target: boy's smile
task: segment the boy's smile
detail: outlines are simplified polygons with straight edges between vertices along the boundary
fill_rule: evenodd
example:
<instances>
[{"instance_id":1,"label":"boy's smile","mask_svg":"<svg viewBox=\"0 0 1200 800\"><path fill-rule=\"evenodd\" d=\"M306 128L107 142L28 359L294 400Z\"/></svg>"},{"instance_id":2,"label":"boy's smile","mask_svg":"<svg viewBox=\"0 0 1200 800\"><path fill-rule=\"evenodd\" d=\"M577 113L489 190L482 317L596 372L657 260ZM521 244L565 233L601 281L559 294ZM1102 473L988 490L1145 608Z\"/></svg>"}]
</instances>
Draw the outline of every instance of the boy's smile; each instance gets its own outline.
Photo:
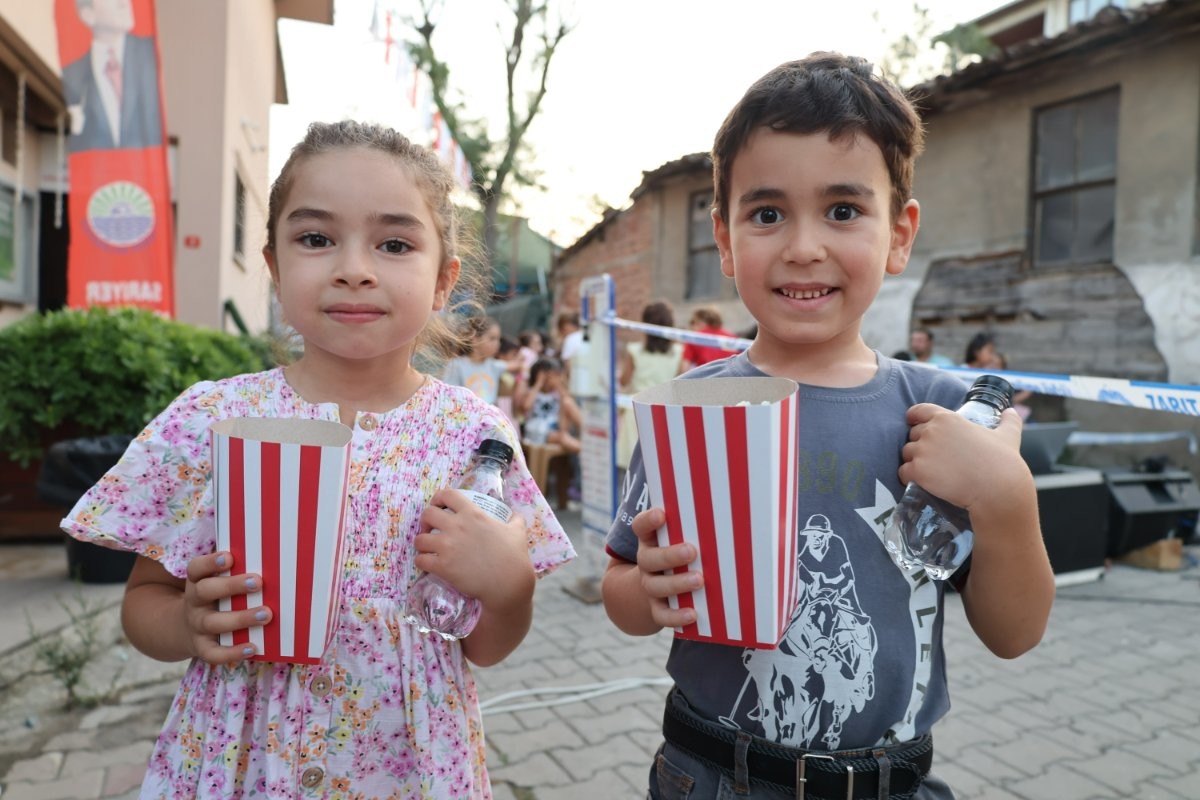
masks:
<instances>
[{"instance_id":1,"label":"boy's smile","mask_svg":"<svg viewBox=\"0 0 1200 800\"><path fill-rule=\"evenodd\" d=\"M723 274L734 278L741 298L760 326L749 356L761 368L795 372L797 363L818 352L824 364L855 361L875 367L873 355L859 337L861 320L877 294L885 274L900 274L906 265L920 215L915 201L910 201L895 221L890 218L891 184L880 148L863 135L832 142L825 133L799 134L759 128L734 159L730 178L728 223L713 217Z\"/></svg>"}]
</instances>

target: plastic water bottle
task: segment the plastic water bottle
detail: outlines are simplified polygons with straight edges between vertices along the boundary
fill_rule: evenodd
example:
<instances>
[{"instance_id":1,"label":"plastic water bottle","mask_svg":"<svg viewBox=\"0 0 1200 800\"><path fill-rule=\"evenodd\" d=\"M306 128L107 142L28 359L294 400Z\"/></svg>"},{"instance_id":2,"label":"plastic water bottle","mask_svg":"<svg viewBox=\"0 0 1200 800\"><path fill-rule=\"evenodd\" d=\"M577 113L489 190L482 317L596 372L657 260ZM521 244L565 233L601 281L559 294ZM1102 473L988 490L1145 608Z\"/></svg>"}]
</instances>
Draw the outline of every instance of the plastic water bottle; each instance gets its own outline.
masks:
<instances>
[{"instance_id":1,"label":"plastic water bottle","mask_svg":"<svg viewBox=\"0 0 1200 800\"><path fill-rule=\"evenodd\" d=\"M967 512L930 494L915 483L910 483L892 514L884 533L886 547L895 562L907 572L921 566L933 580L944 580L955 572L973 549L973 537ZM1007 381L995 375L979 376L967 392L965 402L956 412L973 422L994 429L999 423L1002 411L1012 405L1013 388Z\"/></svg>"},{"instance_id":2,"label":"plastic water bottle","mask_svg":"<svg viewBox=\"0 0 1200 800\"><path fill-rule=\"evenodd\" d=\"M450 642L465 637L474 629L483 610L477 599L464 595L442 579L429 573L422 573L410 588L406 602L405 619L424 633L433 632ZM507 521L512 513L503 493L503 475L511 463L514 450L505 442L495 439L485 439L478 447L465 474L455 488L467 495L476 505L500 521Z\"/></svg>"}]
</instances>

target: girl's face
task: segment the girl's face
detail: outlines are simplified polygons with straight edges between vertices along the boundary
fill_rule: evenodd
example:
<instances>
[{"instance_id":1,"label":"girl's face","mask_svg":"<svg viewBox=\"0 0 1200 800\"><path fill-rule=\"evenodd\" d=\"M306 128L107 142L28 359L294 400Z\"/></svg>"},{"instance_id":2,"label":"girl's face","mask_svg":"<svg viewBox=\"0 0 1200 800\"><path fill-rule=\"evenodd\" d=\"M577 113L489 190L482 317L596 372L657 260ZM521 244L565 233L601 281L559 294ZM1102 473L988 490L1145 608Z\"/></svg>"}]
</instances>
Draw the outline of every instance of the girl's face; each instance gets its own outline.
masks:
<instances>
[{"instance_id":1,"label":"girl's face","mask_svg":"<svg viewBox=\"0 0 1200 800\"><path fill-rule=\"evenodd\" d=\"M477 359L482 360L494 357L499 351L501 336L501 328L497 325L493 325L482 332L474 341L472 349L472 355Z\"/></svg>"},{"instance_id":2,"label":"girl's face","mask_svg":"<svg viewBox=\"0 0 1200 800\"><path fill-rule=\"evenodd\" d=\"M543 391L547 392L551 392L559 390L562 384L562 372L557 370L544 370Z\"/></svg>"},{"instance_id":3,"label":"girl's face","mask_svg":"<svg viewBox=\"0 0 1200 800\"><path fill-rule=\"evenodd\" d=\"M340 360L397 359L407 365L415 347L415 341L434 312L443 308L460 270L456 258L443 263L440 231L420 188L413 180L407 167L393 156L365 148L349 148L313 156L296 165L291 189L279 212L275 251L263 250L285 319L305 340L305 357Z\"/></svg>"}]
</instances>

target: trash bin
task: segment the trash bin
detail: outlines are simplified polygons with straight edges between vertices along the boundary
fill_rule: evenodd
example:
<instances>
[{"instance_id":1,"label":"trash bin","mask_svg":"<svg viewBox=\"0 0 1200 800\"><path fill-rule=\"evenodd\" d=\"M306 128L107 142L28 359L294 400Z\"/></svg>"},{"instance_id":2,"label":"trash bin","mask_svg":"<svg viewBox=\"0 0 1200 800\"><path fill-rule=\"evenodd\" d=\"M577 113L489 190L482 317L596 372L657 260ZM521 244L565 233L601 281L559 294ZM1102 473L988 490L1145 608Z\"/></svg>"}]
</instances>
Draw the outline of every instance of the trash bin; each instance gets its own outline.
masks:
<instances>
[{"instance_id":1,"label":"trash bin","mask_svg":"<svg viewBox=\"0 0 1200 800\"><path fill-rule=\"evenodd\" d=\"M133 436L116 434L70 439L53 444L47 449L36 485L38 496L44 501L69 509L117 462L132 440ZM120 583L127 579L136 557L132 552L114 550L87 542L80 541L68 536L66 544L69 574L72 579L87 583Z\"/></svg>"},{"instance_id":2,"label":"trash bin","mask_svg":"<svg viewBox=\"0 0 1200 800\"><path fill-rule=\"evenodd\" d=\"M1182 539L1190 536L1195 523L1195 517L1200 508L1200 492L1195 479L1188 471L1163 469L1155 471L1105 470L1105 480L1109 490L1109 528L1108 555L1112 557L1120 556L1172 535Z\"/></svg>"}]
</instances>

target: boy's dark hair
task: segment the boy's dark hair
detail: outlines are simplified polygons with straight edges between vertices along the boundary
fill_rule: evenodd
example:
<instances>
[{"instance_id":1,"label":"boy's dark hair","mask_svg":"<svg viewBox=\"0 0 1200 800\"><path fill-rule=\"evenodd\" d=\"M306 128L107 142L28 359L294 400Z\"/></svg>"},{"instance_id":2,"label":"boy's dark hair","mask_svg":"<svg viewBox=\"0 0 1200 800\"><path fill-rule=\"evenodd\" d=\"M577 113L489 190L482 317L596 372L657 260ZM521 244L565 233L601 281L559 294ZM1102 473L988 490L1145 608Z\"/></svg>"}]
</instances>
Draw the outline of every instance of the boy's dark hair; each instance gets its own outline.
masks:
<instances>
[{"instance_id":1,"label":"boy's dark hair","mask_svg":"<svg viewBox=\"0 0 1200 800\"><path fill-rule=\"evenodd\" d=\"M667 327L674 327L674 316L672 306L665 301L655 301L646 305L643 310L642 319L644 323ZM666 338L652 334L646 334L646 339L644 347L646 352L655 353L666 353L670 351L673 342Z\"/></svg>"},{"instance_id":2,"label":"boy's dark hair","mask_svg":"<svg viewBox=\"0 0 1200 800\"><path fill-rule=\"evenodd\" d=\"M891 214L894 219L911 197L914 161L923 148L923 125L914 107L897 86L873 72L872 65L863 58L828 52L816 52L801 60L783 63L756 81L732 109L716 135L712 151L714 182L714 206L723 221L728 221L730 180L734 160L757 128L766 127L776 131L803 134L826 133L834 142L864 134L881 149L892 185Z\"/></svg>"}]
</instances>

